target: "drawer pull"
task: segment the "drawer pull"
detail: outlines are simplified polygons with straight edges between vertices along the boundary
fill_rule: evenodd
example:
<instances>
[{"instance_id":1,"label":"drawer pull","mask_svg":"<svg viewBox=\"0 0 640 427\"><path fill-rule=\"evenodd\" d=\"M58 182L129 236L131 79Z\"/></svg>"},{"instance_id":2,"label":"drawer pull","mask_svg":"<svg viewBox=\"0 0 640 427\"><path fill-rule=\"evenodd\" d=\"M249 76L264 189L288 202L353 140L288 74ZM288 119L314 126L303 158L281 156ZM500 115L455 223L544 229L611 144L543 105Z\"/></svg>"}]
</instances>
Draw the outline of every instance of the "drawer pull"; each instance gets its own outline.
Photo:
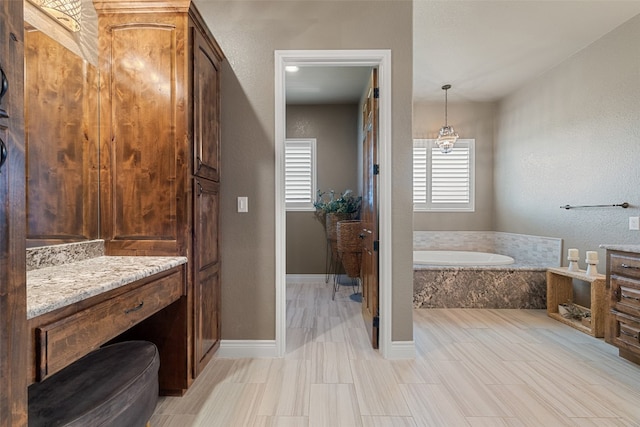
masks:
<instances>
[{"instance_id":1,"label":"drawer pull","mask_svg":"<svg viewBox=\"0 0 640 427\"><path fill-rule=\"evenodd\" d=\"M636 266L632 266L624 263L621 263L620 267L627 269L631 269L640 270L640 267Z\"/></svg>"},{"instance_id":2,"label":"drawer pull","mask_svg":"<svg viewBox=\"0 0 640 427\"><path fill-rule=\"evenodd\" d=\"M135 307L131 308L125 310L124 313L127 314L140 310L143 306L144 304L144 300L137 305Z\"/></svg>"},{"instance_id":3,"label":"drawer pull","mask_svg":"<svg viewBox=\"0 0 640 427\"><path fill-rule=\"evenodd\" d=\"M634 300L635 301L640 301L640 298L638 297L633 297L623 294L621 296L622 299Z\"/></svg>"},{"instance_id":4,"label":"drawer pull","mask_svg":"<svg viewBox=\"0 0 640 427\"><path fill-rule=\"evenodd\" d=\"M622 335L624 335L632 338L637 340L639 337L639 335L638 334L634 334L626 331L622 329L620 331L621 336Z\"/></svg>"}]
</instances>

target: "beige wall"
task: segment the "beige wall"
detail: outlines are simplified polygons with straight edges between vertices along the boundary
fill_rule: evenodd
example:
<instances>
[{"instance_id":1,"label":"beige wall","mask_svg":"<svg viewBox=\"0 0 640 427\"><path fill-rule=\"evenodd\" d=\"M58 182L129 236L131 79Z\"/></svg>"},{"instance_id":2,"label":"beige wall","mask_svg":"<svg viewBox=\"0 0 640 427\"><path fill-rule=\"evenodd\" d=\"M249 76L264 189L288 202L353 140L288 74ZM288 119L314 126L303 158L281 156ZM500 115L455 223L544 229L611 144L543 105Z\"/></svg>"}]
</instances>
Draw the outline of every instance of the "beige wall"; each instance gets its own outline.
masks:
<instances>
[{"instance_id":1,"label":"beige wall","mask_svg":"<svg viewBox=\"0 0 640 427\"><path fill-rule=\"evenodd\" d=\"M196 4L228 58L223 70L222 109L222 133L223 143L221 212L222 274L222 339L275 339L275 245L274 72L274 50L299 49L392 49L392 165L382 165L382 173L392 173L393 185L393 242L380 242L393 247L392 336L393 341L412 340L412 273L411 250L412 243L411 168L406 167L411 163L412 2L408 1L219 1L195 0ZM236 196L249 196L249 213L236 213Z\"/></svg>"},{"instance_id":2,"label":"beige wall","mask_svg":"<svg viewBox=\"0 0 640 427\"><path fill-rule=\"evenodd\" d=\"M317 170L317 188L322 191L335 190L337 194L347 189L357 192L358 176L357 138L359 113L357 104L349 105L288 105L286 113L287 128L286 133L287 138L316 138ZM320 274L325 272L326 248L326 241L323 227L315 217L314 212L287 212L286 218L287 224L287 266L286 270L288 274Z\"/></svg>"},{"instance_id":3,"label":"beige wall","mask_svg":"<svg viewBox=\"0 0 640 427\"><path fill-rule=\"evenodd\" d=\"M413 219L414 230L421 230L444 231L448 230L469 231L478 231L493 230L493 156L494 122L496 107L496 103L454 103L448 102L448 122L463 139L475 139L475 185L475 212L448 212L444 213L414 212ZM440 102L429 103L423 102L414 104L413 117L413 138L436 139L439 130L444 124L444 103Z\"/></svg>"},{"instance_id":4,"label":"beige wall","mask_svg":"<svg viewBox=\"0 0 640 427\"><path fill-rule=\"evenodd\" d=\"M506 98L500 103L495 153L496 230L564 238L564 248L575 247L581 250L581 265L584 269L585 250L596 250L601 243L640 243L640 231L628 231L628 216L639 216L640 188L640 16L637 16L560 65ZM633 204L632 208L559 209L561 205L610 204L625 202ZM598 267L603 273L605 266L602 262ZM604 259L604 251L600 250L600 259Z\"/></svg>"}]
</instances>

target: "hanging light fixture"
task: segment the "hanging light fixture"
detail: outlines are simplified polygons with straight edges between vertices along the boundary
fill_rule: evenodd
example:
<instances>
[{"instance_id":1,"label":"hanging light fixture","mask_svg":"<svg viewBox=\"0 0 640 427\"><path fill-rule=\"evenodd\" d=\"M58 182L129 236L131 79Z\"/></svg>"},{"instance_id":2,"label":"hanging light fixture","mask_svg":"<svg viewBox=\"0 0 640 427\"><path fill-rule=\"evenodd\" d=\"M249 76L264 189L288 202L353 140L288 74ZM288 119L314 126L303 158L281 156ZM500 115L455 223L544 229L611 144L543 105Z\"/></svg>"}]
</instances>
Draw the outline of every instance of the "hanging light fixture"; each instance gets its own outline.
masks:
<instances>
[{"instance_id":1,"label":"hanging light fixture","mask_svg":"<svg viewBox=\"0 0 640 427\"><path fill-rule=\"evenodd\" d=\"M454 131L453 127L449 126L447 120L447 105L448 101L447 96L447 91L451 88L451 84L447 84L441 87L445 92L445 125L440 129L438 137L436 141L442 153L448 153L452 151L454 145L458 138L458 134Z\"/></svg>"},{"instance_id":2,"label":"hanging light fixture","mask_svg":"<svg viewBox=\"0 0 640 427\"><path fill-rule=\"evenodd\" d=\"M80 30L81 4L81 0L29 0L36 5L46 13L55 19L59 23L71 31L76 32Z\"/></svg>"}]
</instances>

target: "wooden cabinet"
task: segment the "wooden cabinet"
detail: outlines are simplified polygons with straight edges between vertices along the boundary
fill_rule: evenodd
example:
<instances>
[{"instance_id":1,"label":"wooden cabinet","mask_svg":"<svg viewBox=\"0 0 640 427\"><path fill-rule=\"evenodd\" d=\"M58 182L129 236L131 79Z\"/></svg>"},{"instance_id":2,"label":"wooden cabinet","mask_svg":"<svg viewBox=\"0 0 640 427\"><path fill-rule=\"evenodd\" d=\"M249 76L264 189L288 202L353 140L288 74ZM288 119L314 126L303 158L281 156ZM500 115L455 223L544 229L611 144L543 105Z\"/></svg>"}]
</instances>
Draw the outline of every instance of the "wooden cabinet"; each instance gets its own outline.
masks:
<instances>
[{"instance_id":1,"label":"wooden cabinet","mask_svg":"<svg viewBox=\"0 0 640 427\"><path fill-rule=\"evenodd\" d=\"M193 77L194 125L193 136L194 150L194 167L193 174L197 176L219 182L220 174L220 121L219 117L220 101L220 81L219 77L220 69L220 57L206 40L201 31L195 27L192 29L193 49Z\"/></svg>"},{"instance_id":2,"label":"wooden cabinet","mask_svg":"<svg viewBox=\"0 0 640 427\"><path fill-rule=\"evenodd\" d=\"M218 244L219 206L219 184L211 181L194 178L196 199L194 212L195 218L194 248L199 248L194 255L195 286L194 291L195 304L194 318L195 374L200 373L219 345L220 339L220 260Z\"/></svg>"},{"instance_id":3,"label":"wooden cabinet","mask_svg":"<svg viewBox=\"0 0 640 427\"><path fill-rule=\"evenodd\" d=\"M27 245L31 247L98 238L98 157L97 142L98 74L95 67L41 31L30 27L25 32L25 136L27 175Z\"/></svg>"},{"instance_id":4,"label":"wooden cabinet","mask_svg":"<svg viewBox=\"0 0 640 427\"><path fill-rule=\"evenodd\" d=\"M35 374L32 380L42 381L125 331L178 300L184 292L184 267L178 267L125 286L110 292L103 293L95 298L65 307L30 320L29 323L35 337L35 347L32 351L35 358Z\"/></svg>"},{"instance_id":5,"label":"wooden cabinet","mask_svg":"<svg viewBox=\"0 0 640 427\"><path fill-rule=\"evenodd\" d=\"M605 339L609 343L618 347L620 356L640 364L640 253L626 252L607 250L607 281L609 288L609 304L610 310Z\"/></svg>"},{"instance_id":6,"label":"wooden cabinet","mask_svg":"<svg viewBox=\"0 0 640 427\"><path fill-rule=\"evenodd\" d=\"M101 228L108 255L186 255L189 261L188 292L185 303L191 347L186 365L192 379L200 372L218 346L220 338L220 263L218 247L218 196L220 176L220 65L223 55L195 7L188 1L94 1L98 13L101 86L100 146L101 160Z\"/></svg>"},{"instance_id":7,"label":"wooden cabinet","mask_svg":"<svg viewBox=\"0 0 640 427\"><path fill-rule=\"evenodd\" d=\"M2 85L0 89L0 146L4 162L0 169L0 383L0 426L27 426L27 406L26 351L27 345L25 241L25 163L24 130L24 88L23 84L24 58L23 1L0 0L0 66L2 70Z\"/></svg>"}]
</instances>

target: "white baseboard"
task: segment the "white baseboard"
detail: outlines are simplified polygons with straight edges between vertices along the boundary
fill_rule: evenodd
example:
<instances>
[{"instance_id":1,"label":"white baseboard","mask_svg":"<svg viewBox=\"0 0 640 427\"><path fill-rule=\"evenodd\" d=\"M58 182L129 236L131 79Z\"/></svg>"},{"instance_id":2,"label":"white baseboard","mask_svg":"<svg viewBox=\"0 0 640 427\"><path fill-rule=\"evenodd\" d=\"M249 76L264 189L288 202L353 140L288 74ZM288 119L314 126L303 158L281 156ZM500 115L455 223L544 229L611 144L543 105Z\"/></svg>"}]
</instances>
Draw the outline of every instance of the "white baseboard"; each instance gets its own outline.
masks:
<instances>
[{"instance_id":1,"label":"white baseboard","mask_svg":"<svg viewBox=\"0 0 640 427\"><path fill-rule=\"evenodd\" d=\"M412 359L416 357L415 341L392 341L388 350L384 356L387 359Z\"/></svg>"},{"instance_id":2,"label":"white baseboard","mask_svg":"<svg viewBox=\"0 0 640 427\"><path fill-rule=\"evenodd\" d=\"M219 348L216 354L216 357L225 358L275 358L279 357L275 340L222 340Z\"/></svg>"}]
</instances>

